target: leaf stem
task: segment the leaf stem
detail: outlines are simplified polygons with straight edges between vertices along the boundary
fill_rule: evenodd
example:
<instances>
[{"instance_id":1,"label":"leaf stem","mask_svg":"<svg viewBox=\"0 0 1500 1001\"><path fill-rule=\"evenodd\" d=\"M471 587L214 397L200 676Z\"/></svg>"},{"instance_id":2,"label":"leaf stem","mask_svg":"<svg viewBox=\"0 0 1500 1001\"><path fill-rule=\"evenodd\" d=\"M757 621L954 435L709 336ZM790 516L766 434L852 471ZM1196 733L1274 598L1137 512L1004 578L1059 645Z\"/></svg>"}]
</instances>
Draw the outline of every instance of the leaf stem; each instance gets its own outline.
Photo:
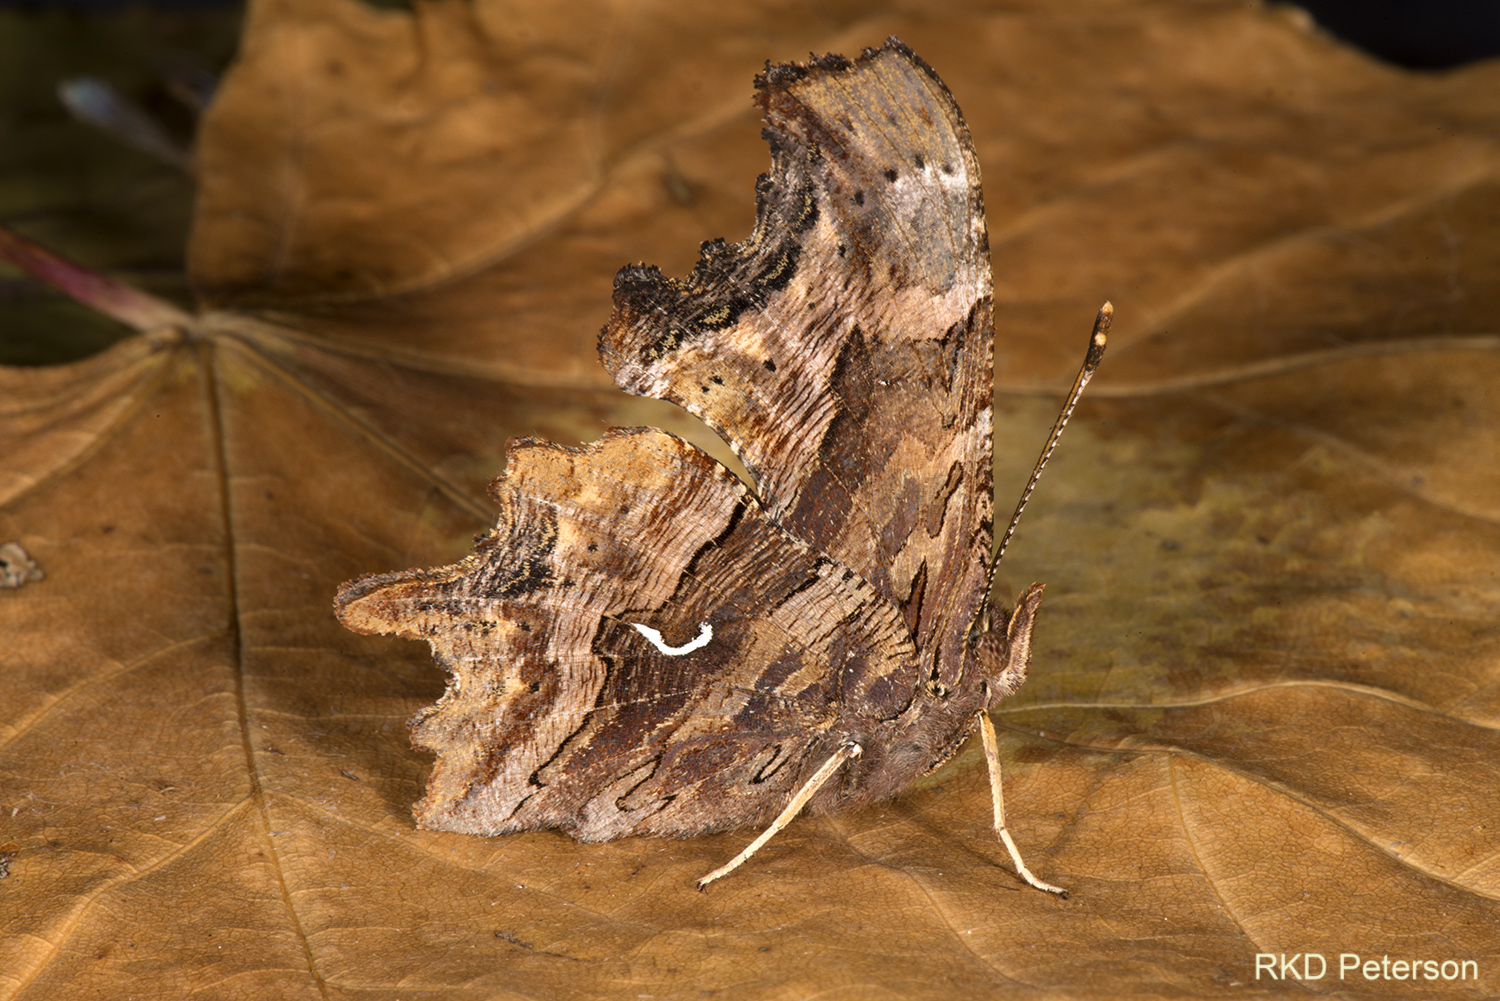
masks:
<instances>
[{"instance_id":1,"label":"leaf stem","mask_svg":"<svg viewBox=\"0 0 1500 1001\"><path fill-rule=\"evenodd\" d=\"M8 262L59 290L71 298L138 331L150 331L164 326L185 327L192 325L193 317L173 304L70 261L0 225L0 260Z\"/></svg>"}]
</instances>

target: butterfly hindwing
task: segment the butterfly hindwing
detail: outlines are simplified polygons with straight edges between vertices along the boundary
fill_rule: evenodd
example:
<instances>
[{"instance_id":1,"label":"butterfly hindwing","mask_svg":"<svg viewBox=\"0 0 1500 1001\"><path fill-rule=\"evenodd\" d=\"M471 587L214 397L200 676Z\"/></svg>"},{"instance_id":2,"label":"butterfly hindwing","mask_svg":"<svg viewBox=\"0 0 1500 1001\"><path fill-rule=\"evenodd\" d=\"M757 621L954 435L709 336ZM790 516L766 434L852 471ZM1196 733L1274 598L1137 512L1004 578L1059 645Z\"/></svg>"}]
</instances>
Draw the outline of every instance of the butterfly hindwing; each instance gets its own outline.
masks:
<instances>
[{"instance_id":1,"label":"butterfly hindwing","mask_svg":"<svg viewBox=\"0 0 1500 1001\"><path fill-rule=\"evenodd\" d=\"M364 577L339 592L340 617L351 628L427 640L450 676L449 691L413 722L413 742L439 758L417 816L425 827L482 834L561 826L590 841L630 834L685 834L732 827L773 817L799 779L836 745L840 705L858 704L875 725L905 708L915 681L909 637L890 608L863 580L784 533L728 471L689 443L653 429L614 430L596 444L572 450L530 439L512 445L506 474L494 486L501 522L468 559L451 567Z\"/></svg>"}]
</instances>

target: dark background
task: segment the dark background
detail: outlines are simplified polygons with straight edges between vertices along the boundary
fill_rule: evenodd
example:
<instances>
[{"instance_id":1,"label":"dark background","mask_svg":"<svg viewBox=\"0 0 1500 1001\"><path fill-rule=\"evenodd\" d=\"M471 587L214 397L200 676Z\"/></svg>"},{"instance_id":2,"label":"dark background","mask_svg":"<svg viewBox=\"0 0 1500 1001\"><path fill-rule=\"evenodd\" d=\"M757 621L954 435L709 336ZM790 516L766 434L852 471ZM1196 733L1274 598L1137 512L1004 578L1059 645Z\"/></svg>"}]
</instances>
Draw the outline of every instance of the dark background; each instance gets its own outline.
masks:
<instances>
[{"instance_id":1,"label":"dark background","mask_svg":"<svg viewBox=\"0 0 1500 1001\"><path fill-rule=\"evenodd\" d=\"M1414 69L1431 70L1449 68L1500 54L1500 4L1490 0L1313 0L1297 4L1307 10L1324 30L1388 62Z\"/></svg>"}]
</instances>

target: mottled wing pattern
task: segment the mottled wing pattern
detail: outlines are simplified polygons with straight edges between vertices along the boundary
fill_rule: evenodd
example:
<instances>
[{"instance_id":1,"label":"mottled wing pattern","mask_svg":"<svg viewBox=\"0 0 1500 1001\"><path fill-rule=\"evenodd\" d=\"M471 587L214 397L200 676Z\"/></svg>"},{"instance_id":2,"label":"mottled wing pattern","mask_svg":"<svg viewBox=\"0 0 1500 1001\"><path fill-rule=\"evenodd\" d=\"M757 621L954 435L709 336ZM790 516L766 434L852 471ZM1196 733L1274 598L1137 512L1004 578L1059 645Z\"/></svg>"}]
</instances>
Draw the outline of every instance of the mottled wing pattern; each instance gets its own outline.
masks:
<instances>
[{"instance_id":1,"label":"mottled wing pattern","mask_svg":"<svg viewBox=\"0 0 1500 1001\"><path fill-rule=\"evenodd\" d=\"M745 244L706 243L699 266L681 281L639 265L616 277L616 313L600 337L603 361L624 389L679 402L722 432L755 476L754 494L698 449L654 429L609 432L599 443L574 450L527 439L515 444L492 492L501 509L496 529L459 565L360 578L341 588L336 610L349 628L426 640L451 679L445 696L413 721L414 743L439 759L417 814L424 827L486 834L558 826L590 841L630 834L688 834L767 821L842 744L863 749L812 802L821 811L890 796L957 748L989 693L976 671L964 678L967 634L983 596L990 545L990 282L978 171L969 136L951 96L924 63L895 41L852 62L830 56L806 66L772 67L757 81L774 163L757 187L758 223Z\"/></svg>"},{"instance_id":2,"label":"mottled wing pattern","mask_svg":"<svg viewBox=\"0 0 1500 1001\"><path fill-rule=\"evenodd\" d=\"M978 166L969 135L950 93L928 66L894 41L852 63L832 55L807 66L774 66L757 80L774 167L758 184L758 220L750 239L740 245L705 243L698 267L684 280L669 279L650 267L625 268L616 279L616 313L600 339L605 366L627 391L678 402L720 432L744 461L770 514L786 529L865 577L903 612L929 674L950 688L963 668L965 638L983 593L991 542L991 284Z\"/></svg>"},{"instance_id":3,"label":"mottled wing pattern","mask_svg":"<svg viewBox=\"0 0 1500 1001\"><path fill-rule=\"evenodd\" d=\"M767 820L777 812L804 773L833 751L838 707L852 701L890 718L909 702L913 683L910 642L894 611L862 580L777 527L733 475L695 447L655 429L613 430L598 443L574 450L530 439L513 444L505 474L492 489L501 511L497 526L462 563L443 568L369 576L345 585L338 597L340 619L350 628L426 640L451 679L445 696L413 721L413 742L439 759L416 815L424 827L484 834L560 826L589 841L634 834L689 834ZM707 644L676 654L706 634ZM655 644L637 625L658 633Z\"/></svg>"}]
</instances>

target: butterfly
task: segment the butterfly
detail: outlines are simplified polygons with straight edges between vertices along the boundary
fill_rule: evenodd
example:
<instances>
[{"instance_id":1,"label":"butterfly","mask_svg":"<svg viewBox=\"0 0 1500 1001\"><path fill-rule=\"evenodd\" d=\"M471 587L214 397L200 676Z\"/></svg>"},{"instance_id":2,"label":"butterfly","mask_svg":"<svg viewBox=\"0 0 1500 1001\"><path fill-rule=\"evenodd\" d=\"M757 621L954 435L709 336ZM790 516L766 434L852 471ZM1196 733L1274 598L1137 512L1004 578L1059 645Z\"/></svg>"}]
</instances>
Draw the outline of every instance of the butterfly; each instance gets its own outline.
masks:
<instances>
[{"instance_id":1,"label":"butterfly","mask_svg":"<svg viewBox=\"0 0 1500 1001\"><path fill-rule=\"evenodd\" d=\"M774 824L741 858L699 882L722 876L801 810L847 812L893 796L955 754L978 726L996 762L987 712L1025 680L1041 585L1032 585L1009 611L991 605L992 289L984 211L975 148L956 103L933 69L894 38L851 61L837 55L768 68L755 80L773 167L757 181L757 224L743 244L708 241L686 279L641 264L620 269L599 349L604 366L625 391L681 404L729 442L754 481L749 486L697 447L655 428L610 429L599 441L574 449L527 437L510 442L505 472L490 486L499 520L459 564L364 576L339 588L335 611L348 628L425 640L450 680L444 696L412 719L413 745L437 755L425 797L413 808L420 827L488 836L553 827L588 842L635 835L680 836Z\"/></svg>"}]
</instances>

